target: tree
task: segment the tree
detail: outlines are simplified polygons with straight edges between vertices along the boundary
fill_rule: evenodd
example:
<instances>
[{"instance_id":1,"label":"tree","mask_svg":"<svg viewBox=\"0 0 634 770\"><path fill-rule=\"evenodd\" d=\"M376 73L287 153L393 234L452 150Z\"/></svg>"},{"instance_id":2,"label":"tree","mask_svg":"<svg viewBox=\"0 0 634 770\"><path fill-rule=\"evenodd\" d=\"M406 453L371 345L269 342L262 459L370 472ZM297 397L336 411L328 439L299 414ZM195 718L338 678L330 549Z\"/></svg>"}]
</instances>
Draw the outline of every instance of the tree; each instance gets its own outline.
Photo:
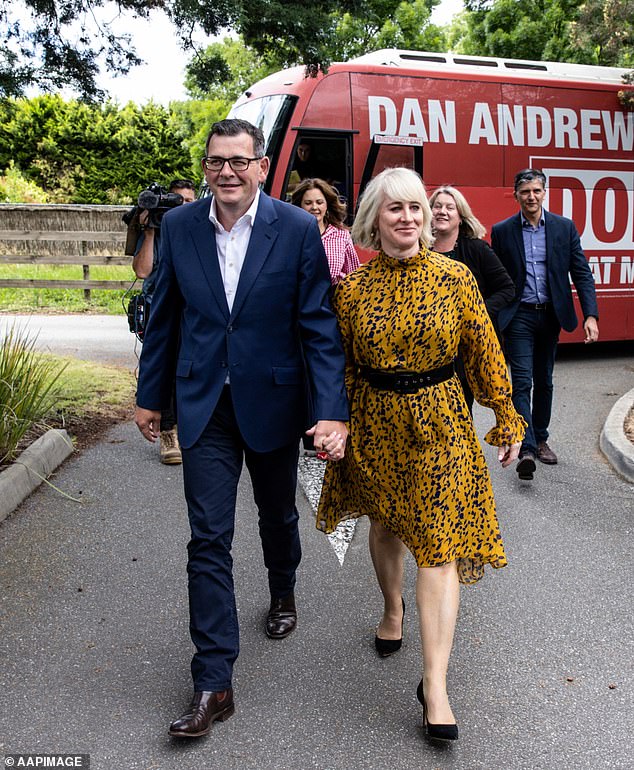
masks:
<instances>
[{"instance_id":1,"label":"tree","mask_svg":"<svg viewBox=\"0 0 634 770\"><path fill-rule=\"evenodd\" d=\"M322 63L346 60L375 49L390 47L440 51L445 49L446 42L442 29L430 23L431 10L440 0L371 0L365 3L366 14L333 11L328 16L326 27L331 31L323 38ZM196 54L187 67L185 84L192 99L205 98L226 99L230 104L253 83L286 66L297 63L288 45L271 49L259 38L247 45L243 38L226 37L222 42L212 44L203 52Z\"/></svg>"},{"instance_id":2,"label":"tree","mask_svg":"<svg viewBox=\"0 0 634 770\"><path fill-rule=\"evenodd\" d=\"M29 85L44 91L52 91L68 85L86 100L102 100L104 96L95 83L102 59L108 72L124 74L141 61L131 48L130 36L115 34L112 23L103 20L107 0L22 0L21 5L12 0L0 0L0 96L21 96ZM303 63L314 67L327 64L327 45L332 26L331 12L348 11L360 16L382 5L394 5L394 0L321 0L317 3L306 4L301 0L115 0L118 9L146 19L159 12L165 12L175 26L185 50L194 50L194 34L199 31L214 36L229 28L243 36L245 42L261 55L271 54L282 63Z\"/></svg>"},{"instance_id":3,"label":"tree","mask_svg":"<svg viewBox=\"0 0 634 770\"><path fill-rule=\"evenodd\" d=\"M430 23L430 18L433 7L439 4L440 0L405 0L407 1L369 3L366 14L334 12L331 16L334 26L327 49L328 60L343 61L380 48L400 48L404 49L438 51L446 50L446 42L444 34L440 28Z\"/></svg>"},{"instance_id":4,"label":"tree","mask_svg":"<svg viewBox=\"0 0 634 770\"><path fill-rule=\"evenodd\" d=\"M196 54L186 67L185 86L192 99L210 98L227 101L227 110L240 94L255 82L277 70L282 66L278 61L267 61L264 57L259 55L240 38L225 37L221 43L213 43L202 52Z\"/></svg>"},{"instance_id":5,"label":"tree","mask_svg":"<svg viewBox=\"0 0 634 770\"><path fill-rule=\"evenodd\" d=\"M197 180L202 176L199 160L194 164L182 133L183 123L162 106L151 103L139 108L131 103L122 108L110 101L101 106L65 100L56 95L45 95L31 99L7 99L0 101L0 169L10 168L12 162L25 180L34 183L43 190L50 202L94 203L129 203L136 200L140 191L152 181L164 183L175 177L191 177ZM202 145L197 154L199 159L202 154Z\"/></svg>"},{"instance_id":6,"label":"tree","mask_svg":"<svg viewBox=\"0 0 634 770\"><path fill-rule=\"evenodd\" d=\"M599 65L634 67L634 0L587 0L581 7L576 21L571 24L571 36L573 44L577 50L582 51L585 59Z\"/></svg>"},{"instance_id":7,"label":"tree","mask_svg":"<svg viewBox=\"0 0 634 770\"><path fill-rule=\"evenodd\" d=\"M633 22L634 16L634 0L563 0L465 0L466 9L452 26L449 36L450 46L466 54L538 60L563 61L614 66L631 66L634 56Z\"/></svg>"}]
</instances>

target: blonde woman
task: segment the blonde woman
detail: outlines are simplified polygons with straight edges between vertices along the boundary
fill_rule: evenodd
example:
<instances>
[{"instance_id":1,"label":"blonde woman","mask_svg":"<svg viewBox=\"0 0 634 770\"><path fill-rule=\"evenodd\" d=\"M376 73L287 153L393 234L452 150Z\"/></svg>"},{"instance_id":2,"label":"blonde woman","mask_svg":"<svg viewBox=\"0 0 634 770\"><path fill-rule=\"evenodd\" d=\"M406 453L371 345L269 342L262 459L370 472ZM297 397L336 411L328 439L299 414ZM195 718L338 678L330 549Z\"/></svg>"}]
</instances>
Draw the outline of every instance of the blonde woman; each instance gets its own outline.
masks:
<instances>
[{"instance_id":1,"label":"blonde woman","mask_svg":"<svg viewBox=\"0 0 634 770\"><path fill-rule=\"evenodd\" d=\"M384 604L375 640L376 651L383 657L400 649L405 608L402 591L404 553L409 549L418 563L416 601L419 612L423 676L417 688L427 736L432 740L457 740L458 730L445 685L458 609L460 583L475 583L482 577L486 563L498 569L506 564L488 470L452 363L461 345L465 366L478 401L494 410L498 424L485 436L488 442L499 447L498 459L505 468L517 457L525 424L512 405L510 384L502 353L473 276L464 266L431 251L431 212L420 176L407 169L387 169L371 181L364 193L352 231L355 242L380 253L341 282L335 293L334 302L346 354L346 385L351 405L348 442L342 462L328 463L316 523L323 532L332 532L340 520L366 515L370 516L370 552Z\"/></svg>"}]
</instances>

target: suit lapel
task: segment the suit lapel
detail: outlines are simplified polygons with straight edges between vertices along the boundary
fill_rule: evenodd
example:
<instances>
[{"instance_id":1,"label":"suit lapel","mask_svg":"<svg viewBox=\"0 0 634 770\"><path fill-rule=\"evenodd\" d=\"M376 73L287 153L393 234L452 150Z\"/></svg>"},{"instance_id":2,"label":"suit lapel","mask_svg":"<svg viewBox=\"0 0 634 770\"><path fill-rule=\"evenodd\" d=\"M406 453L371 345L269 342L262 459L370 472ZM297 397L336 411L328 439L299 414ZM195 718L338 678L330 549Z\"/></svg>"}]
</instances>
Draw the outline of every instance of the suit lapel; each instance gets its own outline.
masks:
<instances>
[{"instance_id":1,"label":"suit lapel","mask_svg":"<svg viewBox=\"0 0 634 770\"><path fill-rule=\"evenodd\" d=\"M522 223L521 214L518 214L514 223L512 230L515 243L516 253L520 254L523 267L525 270L526 264L526 258L522 228Z\"/></svg>"},{"instance_id":2,"label":"suit lapel","mask_svg":"<svg viewBox=\"0 0 634 770\"><path fill-rule=\"evenodd\" d=\"M554 264L555 253L553 247L555 232L554 232L556 224L547 210L543 209L543 212L545 224L545 234L546 248L547 266L550 267Z\"/></svg>"},{"instance_id":3,"label":"suit lapel","mask_svg":"<svg viewBox=\"0 0 634 770\"><path fill-rule=\"evenodd\" d=\"M239 313L242 306L270 253L274 243L278 236L278 231L274 223L278 219L271 201L265 194L261 192L256 216L254 222L243 266L241 271L235 298L231 313L231 318L235 318Z\"/></svg>"},{"instance_id":4,"label":"suit lapel","mask_svg":"<svg viewBox=\"0 0 634 770\"><path fill-rule=\"evenodd\" d=\"M217 303L225 318L229 319L229 311L217 255L215 231L208 217L211 198L209 198L209 206L202 207L195 217L190 233L203 272Z\"/></svg>"}]
</instances>

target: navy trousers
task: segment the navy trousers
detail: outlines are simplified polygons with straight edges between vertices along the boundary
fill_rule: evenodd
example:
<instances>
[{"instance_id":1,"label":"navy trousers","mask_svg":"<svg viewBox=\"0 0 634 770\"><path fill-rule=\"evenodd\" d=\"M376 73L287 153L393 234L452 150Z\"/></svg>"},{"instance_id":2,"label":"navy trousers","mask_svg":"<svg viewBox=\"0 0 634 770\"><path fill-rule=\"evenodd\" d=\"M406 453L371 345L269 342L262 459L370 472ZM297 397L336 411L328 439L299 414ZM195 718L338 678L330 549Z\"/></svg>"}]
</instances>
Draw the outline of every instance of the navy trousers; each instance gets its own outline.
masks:
<instances>
[{"instance_id":1,"label":"navy trousers","mask_svg":"<svg viewBox=\"0 0 634 770\"><path fill-rule=\"evenodd\" d=\"M271 598L282 598L294 590L296 570L301 558L297 508L295 504L299 442L268 453L256 453L245 445L236 422L229 386L225 386L217 407L200 439L192 448L182 450L185 493L191 530L191 539L188 545L188 579L191 637L196 650L191 664L195 691L220 691L231 687L232 670L239 651L239 634L234 592L231 549L234 530L237 489L244 459L251 478L259 520L259 529Z\"/></svg>"},{"instance_id":2,"label":"navy trousers","mask_svg":"<svg viewBox=\"0 0 634 770\"><path fill-rule=\"evenodd\" d=\"M504 331L505 353L510 369L513 389L512 400L517 412L524 417L528 425L522 445L522 451L536 452L538 442L547 441L549 434L548 429L551 417L553 396L553 372L560 327L552 307L539 310L521 305L511 321Z\"/></svg>"}]
</instances>

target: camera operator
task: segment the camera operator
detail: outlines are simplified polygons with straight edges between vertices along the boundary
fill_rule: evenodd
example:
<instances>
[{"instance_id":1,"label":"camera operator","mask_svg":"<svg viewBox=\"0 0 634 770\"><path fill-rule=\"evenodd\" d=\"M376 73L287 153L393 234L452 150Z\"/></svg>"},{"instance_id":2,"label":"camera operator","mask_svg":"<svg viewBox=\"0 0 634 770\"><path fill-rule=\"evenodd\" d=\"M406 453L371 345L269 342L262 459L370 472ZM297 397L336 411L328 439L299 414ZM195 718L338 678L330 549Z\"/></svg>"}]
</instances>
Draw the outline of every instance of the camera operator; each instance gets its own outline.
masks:
<instances>
[{"instance_id":1,"label":"camera operator","mask_svg":"<svg viewBox=\"0 0 634 770\"><path fill-rule=\"evenodd\" d=\"M154 222L150 210L142 209L139 215L139 221L142 231L137 242L132 265L136 277L144 279L142 291L146 301L148 310L151 310L151 303L155 285L159 259L160 227L160 222ZM180 447L177 434L174 392L173 390L169 409L161 411L160 434L160 461L165 464L180 464L182 460ZM178 179L171 182L168 189L168 193L176 193L182 196L184 203L190 203L196 200L196 191L194 183L187 179Z\"/></svg>"}]
</instances>

